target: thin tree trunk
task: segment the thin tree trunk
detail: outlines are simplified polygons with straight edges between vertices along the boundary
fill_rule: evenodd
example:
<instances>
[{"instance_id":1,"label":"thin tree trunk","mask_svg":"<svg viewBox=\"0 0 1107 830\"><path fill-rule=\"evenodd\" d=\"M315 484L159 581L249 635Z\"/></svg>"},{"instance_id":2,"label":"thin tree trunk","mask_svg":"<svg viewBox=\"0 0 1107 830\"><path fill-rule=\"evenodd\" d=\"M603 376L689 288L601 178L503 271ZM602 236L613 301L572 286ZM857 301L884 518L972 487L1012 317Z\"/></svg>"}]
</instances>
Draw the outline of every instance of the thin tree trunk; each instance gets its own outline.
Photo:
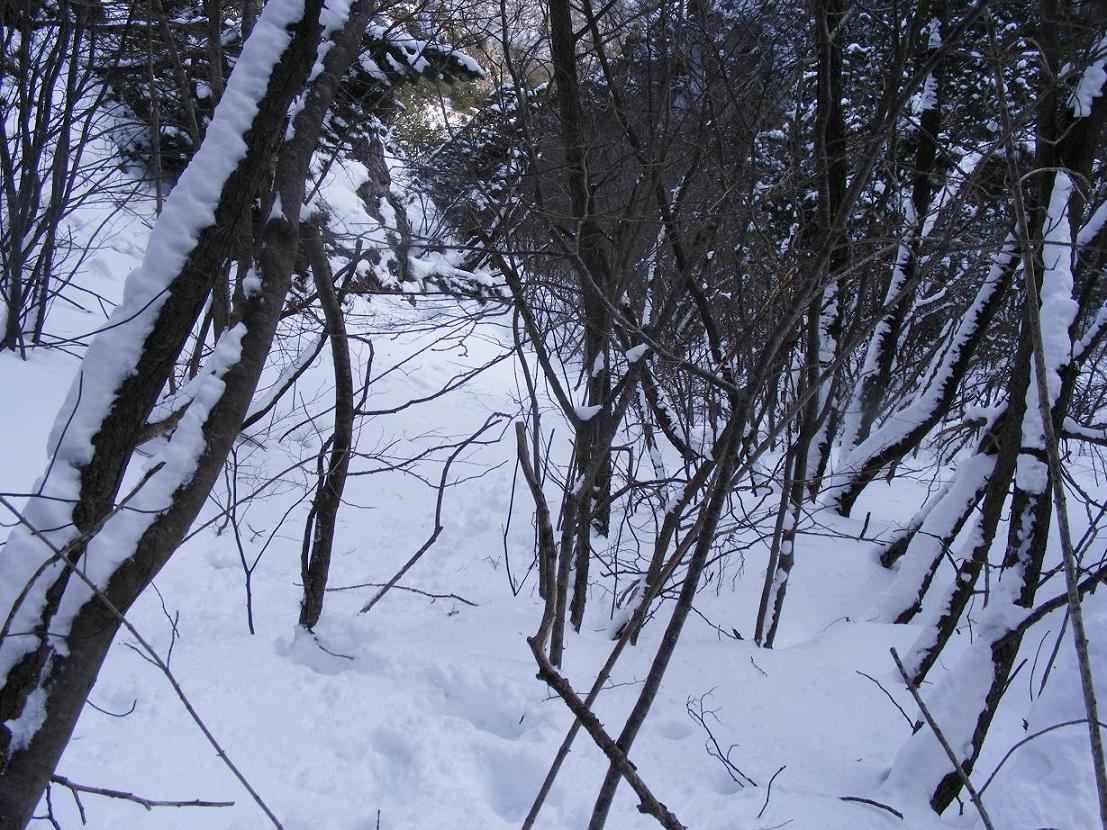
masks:
<instances>
[{"instance_id":1,"label":"thin tree trunk","mask_svg":"<svg viewBox=\"0 0 1107 830\"><path fill-rule=\"evenodd\" d=\"M719 461L696 546L690 559L682 587L669 622L638 698L616 742L623 754L629 756L631 747L652 706L699 587L700 580L714 541L715 532L729 491L736 460L736 448L743 430L732 424L727 427L726 438L719 450ZM622 774L618 765L612 762L605 777L588 826L588 830L602 830ZM744 418L742 414L734 414L733 419Z\"/></svg>"},{"instance_id":2,"label":"thin tree trunk","mask_svg":"<svg viewBox=\"0 0 1107 830\"><path fill-rule=\"evenodd\" d=\"M311 548L303 569L304 594L298 623L310 631L318 621L322 611L334 539L336 521L352 450L353 426L355 406L350 353L342 311L333 282L333 276L322 242L318 227L310 222L301 224L301 240L309 261L330 339L335 383L335 403L334 426L327 470L320 479L313 505L314 525Z\"/></svg>"},{"instance_id":3,"label":"thin tree trunk","mask_svg":"<svg viewBox=\"0 0 1107 830\"><path fill-rule=\"evenodd\" d=\"M603 236L591 213L592 209L586 165L587 141L575 50L575 41L569 0L551 0L549 5L551 49L553 71L566 165L565 176L578 245L584 346L582 355L587 407L600 407L578 423L575 446L576 468L583 471L592 464L594 453L606 455L589 493L582 494L576 508L578 512L573 558L574 574L570 622L579 631L586 605L592 533L607 536L610 516L609 499L611 475L609 448L599 446L597 439L606 429L607 414L603 411L610 388L606 353L611 332L611 318L604 295L610 281L610 268L603 247Z\"/></svg>"}]
</instances>

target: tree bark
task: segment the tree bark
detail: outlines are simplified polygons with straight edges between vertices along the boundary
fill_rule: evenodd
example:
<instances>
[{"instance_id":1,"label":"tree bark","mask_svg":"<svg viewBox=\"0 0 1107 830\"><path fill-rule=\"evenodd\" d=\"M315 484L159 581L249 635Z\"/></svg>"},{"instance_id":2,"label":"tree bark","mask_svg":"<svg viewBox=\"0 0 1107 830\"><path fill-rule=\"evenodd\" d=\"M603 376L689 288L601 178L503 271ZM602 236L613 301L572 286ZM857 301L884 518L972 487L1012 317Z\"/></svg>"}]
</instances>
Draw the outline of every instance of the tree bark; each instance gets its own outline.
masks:
<instances>
[{"instance_id":1,"label":"tree bark","mask_svg":"<svg viewBox=\"0 0 1107 830\"><path fill-rule=\"evenodd\" d=\"M322 611L334 539L336 520L341 501L352 448L354 412L353 376L349 348L341 305L336 293L331 270L322 242L318 227L307 221L300 226L302 243L308 257L330 340L335 383L335 412L328 467L319 482L313 506L314 525L311 549L303 567L304 594L298 623L310 631L318 621Z\"/></svg>"}]
</instances>

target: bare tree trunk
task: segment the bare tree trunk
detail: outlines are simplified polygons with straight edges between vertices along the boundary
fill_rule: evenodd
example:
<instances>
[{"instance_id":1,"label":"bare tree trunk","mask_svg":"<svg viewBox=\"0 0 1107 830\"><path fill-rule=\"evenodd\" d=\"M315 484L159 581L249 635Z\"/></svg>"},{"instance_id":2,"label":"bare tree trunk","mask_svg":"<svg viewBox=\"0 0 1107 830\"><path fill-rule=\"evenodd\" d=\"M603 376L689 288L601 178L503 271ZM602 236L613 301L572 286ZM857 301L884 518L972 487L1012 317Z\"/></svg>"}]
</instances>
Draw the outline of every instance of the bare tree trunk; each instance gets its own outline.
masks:
<instances>
[{"instance_id":1,"label":"bare tree trunk","mask_svg":"<svg viewBox=\"0 0 1107 830\"><path fill-rule=\"evenodd\" d=\"M304 593L299 620L299 624L310 631L318 621L322 611L334 539L336 521L352 450L354 411L353 374L343 315L318 227L310 222L301 224L301 240L310 264L330 339L335 382L335 411L334 430L330 438L330 452L327 470L320 478L312 508L314 523L310 552L303 564Z\"/></svg>"},{"instance_id":2,"label":"bare tree trunk","mask_svg":"<svg viewBox=\"0 0 1107 830\"><path fill-rule=\"evenodd\" d=\"M795 442L789 453L792 460L790 474L786 477L784 485L787 490L787 511L781 531L776 563L770 562L767 571L761 606L767 609L764 625L765 634L762 642L767 649L773 646L779 626L790 575L795 562L797 534L804 507L811 453L816 450L821 399L819 392L822 383L826 382L821 373L820 346L824 319L817 300L812 302L807 321L807 346L798 393L799 400L806 397Z\"/></svg>"},{"instance_id":3,"label":"bare tree trunk","mask_svg":"<svg viewBox=\"0 0 1107 830\"><path fill-rule=\"evenodd\" d=\"M819 183L818 214L813 236L820 240L830 236L845 202L848 173L847 150L843 103L841 26L844 21L845 9L842 0L817 0L814 4L814 30L818 56L815 147ZM838 383L837 360L846 298L840 273L846 264L848 255L841 234L836 234L826 272L831 275L813 312L812 331L808 338L808 361L813 363L814 381L818 386L805 427L809 432L805 439L811 446L801 449L805 463L797 472L802 492L810 486L813 493L827 465L837 417L836 399Z\"/></svg>"},{"instance_id":4,"label":"bare tree trunk","mask_svg":"<svg viewBox=\"0 0 1107 830\"><path fill-rule=\"evenodd\" d=\"M784 476L774 529L755 626L754 641L759 645L763 643L770 604L773 596L774 580L777 574L781 553L785 524L788 519L790 499L795 466L794 461L794 445L790 445L784 460Z\"/></svg>"},{"instance_id":5,"label":"bare tree trunk","mask_svg":"<svg viewBox=\"0 0 1107 830\"><path fill-rule=\"evenodd\" d=\"M825 270L816 271L809 278L811 299L804 331L804 354L797 397L805 401L795 442L790 452L793 464L784 484L788 491L788 511L780 536L779 547L771 576L767 570L761 605L766 608L764 645L771 648L777 634L791 570L795 562L797 536L809 485L813 485L827 464L831 438L827 415L834 402L837 353L843 310L841 288L833 274L843 266L847 254L836 231L845 204L847 171L842 91L841 25L844 12L841 0L818 0L813 7L813 25L818 53L815 144L819 186L817 218L807 233L830 251ZM825 274L831 274L820 291Z\"/></svg>"},{"instance_id":6,"label":"bare tree trunk","mask_svg":"<svg viewBox=\"0 0 1107 830\"><path fill-rule=\"evenodd\" d=\"M608 416L604 411L610 389L607 351L611 332L611 318L605 296L610 279L610 269L601 232L593 216L586 163L587 141L578 75L570 3L566 0L553 0L549 3L551 54L566 166L565 174L578 248L584 331L582 356L588 417L581 419L577 425L575 448L576 467L579 472L591 466L595 452L605 455L590 492L582 495L577 505L576 534L573 552L573 591L569 611L571 625L579 631L585 610L591 551L591 533L607 536L610 514L609 500L611 473L609 450L598 445L597 439L605 430ZM571 555L563 549L562 556Z\"/></svg>"},{"instance_id":7,"label":"bare tree trunk","mask_svg":"<svg viewBox=\"0 0 1107 830\"><path fill-rule=\"evenodd\" d=\"M212 109L216 107L223 94L224 88L224 81L222 35L223 26L221 0L203 0L204 10L207 20L206 46L208 65L208 80L210 88Z\"/></svg>"},{"instance_id":8,"label":"bare tree trunk","mask_svg":"<svg viewBox=\"0 0 1107 830\"><path fill-rule=\"evenodd\" d=\"M670 620L639 696L616 742L623 754L628 756L632 745L651 708L694 600L714 540L714 536L731 483L736 461L736 449L742 430L739 424L745 420L743 414L735 414L733 422L727 426L726 436L719 449L719 459L695 549L689 561L687 572ZM588 825L589 830L603 830L622 773L617 763L610 764Z\"/></svg>"}]
</instances>

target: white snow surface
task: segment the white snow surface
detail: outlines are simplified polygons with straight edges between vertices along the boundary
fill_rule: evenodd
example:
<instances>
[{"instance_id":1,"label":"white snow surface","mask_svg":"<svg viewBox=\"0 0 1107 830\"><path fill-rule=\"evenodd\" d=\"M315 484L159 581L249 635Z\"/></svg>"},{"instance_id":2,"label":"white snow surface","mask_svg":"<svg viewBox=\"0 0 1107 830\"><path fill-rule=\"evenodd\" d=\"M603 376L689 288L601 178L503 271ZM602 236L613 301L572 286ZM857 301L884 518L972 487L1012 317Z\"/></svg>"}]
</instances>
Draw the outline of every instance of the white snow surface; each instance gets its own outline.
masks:
<instances>
[{"instance_id":1,"label":"white snow surface","mask_svg":"<svg viewBox=\"0 0 1107 830\"><path fill-rule=\"evenodd\" d=\"M230 495L222 483L191 537L128 616L168 661L190 699L227 751L290 830L366 828L407 828L518 828L571 719L539 680L525 638L534 633L542 608L531 575L513 597L506 566L518 584L532 553L531 509L511 493L513 442L506 440L473 453L446 494L443 538L400 584L441 597L394 591L366 616L356 614L373 587L331 592L315 640L298 632L299 539L308 505L300 500L326 429L306 423L288 434L280 419L239 445L238 493L262 491L239 515L247 560L263 554L252 583L256 635L247 632L241 559L231 530L219 531L218 508ZM895 578L873 563L859 521L820 513L801 522L778 649L758 649L749 640L768 549L763 541L746 550L744 563L716 563L685 634L632 757L646 781L688 826L708 830L789 826L826 830L973 828L980 824L971 814L938 818L930 812L908 772L940 764L875 684L857 672L876 678L911 716L915 710L888 657L889 645L905 654L920 628L870 621L865 609ZM230 808L154 809L85 795L91 827L261 829L264 818L210 749L160 674L119 637L105 666L58 772L73 780L157 798L235 801ZM331 587L384 582L423 541L433 518L434 491L412 476L396 472L351 478L339 523ZM372 302L371 329L384 333L395 319L422 330L402 337L377 336L374 377L411 358L372 386L370 405L382 408L433 390L465 365L480 365L510 342L510 327L489 321L460 349L425 348L456 313L445 303L412 309L399 298L376 297ZM1016 753L986 792L987 804L1010 830L1032 830L1094 815L1084 732L1066 727ZM508 360L454 396L363 424L357 440L362 452L412 450L473 430L494 409L510 410L521 381ZM1026 674L1019 675L979 767L984 775L1023 733L1023 716L1039 728L1077 716L1079 684L1063 658L1043 696L1028 704ZM586 736L579 737L537 826L554 830L584 827L606 762ZM622 660L597 707L602 721L615 731L632 705L668 615L664 610ZM594 600L581 633L569 637L566 670L577 688L587 687L610 647L611 606ZM75 365L58 354L23 362L0 355L0 380L20 385L36 408L60 405L57 379ZM874 514L866 534L888 534L926 498L922 484L874 485L857 506ZM44 425L7 410L0 417L17 463L3 470L2 489L15 490L42 459L17 448L42 446ZM703 695L710 726L732 760L760 785L740 787L705 750L706 735L685 710ZM618 830L653 828L623 787L608 826ZM297 399L326 401L327 351L297 384ZM80 826L72 799L56 788L52 799L63 826ZM872 797L906 813L904 824L878 810L838 796ZM1030 649L1058 623L1055 618L1027 636ZM767 807L759 819L769 778L783 765ZM934 688L932 700L957 700L958 690ZM746 639L723 639L712 624ZM306 458L307 471L282 472ZM367 356L354 342L356 362Z\"/></svg>"}]
</instances>

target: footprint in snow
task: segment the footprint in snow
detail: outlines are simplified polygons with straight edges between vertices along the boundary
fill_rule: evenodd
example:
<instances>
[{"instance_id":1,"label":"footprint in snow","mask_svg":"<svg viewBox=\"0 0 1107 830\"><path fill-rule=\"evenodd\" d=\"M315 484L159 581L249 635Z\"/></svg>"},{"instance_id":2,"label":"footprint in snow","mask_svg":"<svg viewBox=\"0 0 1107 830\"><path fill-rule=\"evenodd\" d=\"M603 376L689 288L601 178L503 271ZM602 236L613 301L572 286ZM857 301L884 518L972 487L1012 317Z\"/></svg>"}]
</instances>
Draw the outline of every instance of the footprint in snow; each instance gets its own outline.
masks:
<instances>
[{"instance_id":1,"label":"footprint in snow","mask_svg":"<svg viewBox=\"0 0 1107 830\"><path fill-rule=\"evenodd\" d=\"M672 719L658 722L654 727L654 731L661 737L669 740L678 741L683 740L692 735L693 731L691 724L682 720Z\"/></svg>"},{"instance_id":2,"label":"footprint in snow","mask_svg":"<svg viewBox=\"0 0 1107 830\"><path fill-rule=\"evenodd\" d=\"M442 713L467 721L476 729L507 740L515 740L532 727L522 715L527 709L527 701L518 691L506 684L498 684L454 670L440 673L437 679L437 702Z\"/></svg>"},{"instance_id":3,"label":"footprint in snow","mask_svg":"<svg viewBox=\"0 0 1107 830\"><path fill-rule=\"evenodd\" d=\"M533 754L521 749L507 751L493 750L482 755L479 762L489 804L499 816L509 822L516 823L524 817L531 805L534 794L537 790L545 773L545 766Z\"/></svg>"}]
</instances>

